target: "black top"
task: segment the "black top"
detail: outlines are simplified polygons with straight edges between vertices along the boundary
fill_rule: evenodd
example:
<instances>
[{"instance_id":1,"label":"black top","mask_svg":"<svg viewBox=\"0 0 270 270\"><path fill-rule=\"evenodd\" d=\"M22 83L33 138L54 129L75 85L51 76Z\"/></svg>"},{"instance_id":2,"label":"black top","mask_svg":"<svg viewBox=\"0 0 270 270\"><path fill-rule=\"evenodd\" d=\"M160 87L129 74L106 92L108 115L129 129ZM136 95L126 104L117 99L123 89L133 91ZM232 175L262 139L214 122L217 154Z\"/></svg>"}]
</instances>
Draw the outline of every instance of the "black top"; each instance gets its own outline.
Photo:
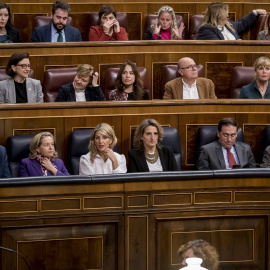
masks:
<instances>
[{"instance_id":1,"label":"black top","mask_svg":"<svg viewBox=\"0 0 270 270\"><path fill-rule=\"evenodd\" d=\"M152 36L153 34L153 30L154 29L151 28L147 29L147 30L145 34L145 39L148 40L154 40ZM161 36L159 35L157 39L157 40L161 40Z\"/></svg>"},{"instance_id":2,"label":"black top","mask_svg":"<svg viewBox=\"0 0 270 270\"><path fill-rule=\"evenodd\" d=\"M128 154L129 159L128 162L128 172L149 172L149 169L146 160L145 156L144 151L137 150L131 149ZM165 171L179 171L179 169L174 156L172 148L169 146L162 146L162 148L157 148L158 150L161 163L164 172Z\"/></svg>"},{"instance_id":3,"label":"black top","mask_svg":"<svg viewBox=\"0 0 270 270\"><path fill-rule=\"evenodd\" d=\"M22 43L22 40L19 30L13 27L6 26L7 34L10 41L14 43Z\"/></svg>"},{"instance_id":4,"label":"black top","mask_svg":"<svg viewBox=\"0 0 270 270\"><path fill-rule=\"evenodd\" d=\"M63 85L61 86L56 99L55 102L67 102L76 101L75 90L73 86L73 83L68 83L70 84ZM86 101L102 101L106 100L99 85L94 87L92 85L88 85L85 90L85 93Z\"/></svg>"},{"instance_id":5,"label":"black top","mask_svg":"<svg viewBox=\"0 0 270 270\"><path fill-rule=\"evenodd\" d=\"M16 97L16 103L27 103L28 101L26 87L26 79L23 83L19 83L14 80L15 85Z\"/></svg>"},{"instance_id":6,"label":"black top","mask_svg":"<svg viewBox=\"0 0 270 270\"><path fill-rule=\"evenodd\" d=\"M143 90L142 100L149 100L150 99L149 96L148 92L144 89ZM125 93L128 94L128 99L126 100L135 100L134 95L133 97L133 92L129 93Z\"/></svg>"}]
</instances>

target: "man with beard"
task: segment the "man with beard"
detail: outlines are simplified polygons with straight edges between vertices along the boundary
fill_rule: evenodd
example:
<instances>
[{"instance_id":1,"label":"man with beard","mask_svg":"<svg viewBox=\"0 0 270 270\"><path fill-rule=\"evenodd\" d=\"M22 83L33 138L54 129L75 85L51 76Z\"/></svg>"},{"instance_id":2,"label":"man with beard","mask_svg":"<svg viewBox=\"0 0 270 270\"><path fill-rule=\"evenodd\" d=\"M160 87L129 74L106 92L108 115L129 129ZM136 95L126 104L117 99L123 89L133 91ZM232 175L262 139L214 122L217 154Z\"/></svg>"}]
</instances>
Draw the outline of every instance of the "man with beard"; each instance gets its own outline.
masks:
<instances>
[{"instance_id":1,"label":"man with beard","mask_svg":"<svg viewBox=\"0 0 270 270\"><path fill-rule=\"evenodd\" d=\"M64 1L56 1L52 7L52 11L51 15L52 19L52 23L51 24L38 27L37 26L32 33L31 42L71 42L82 41L81 34L79 29L67 25L68 16L70 11L70 7L68 3Z\"/></svg>"},{"instance_id":2,"label":"man with beard","mask_svg":"<svg viewBox=\"0 0 270 270\"><path fill-rule=\"evenodd\" d=\"M181 77L170 81L165 85L165 91L163 99L216 99L214 83L210 79L202 78L198 78L198 72L197 67L193 59L188 57L184 57L179 60L178 64L178 72Z\"/></svg>"}]
</instances>

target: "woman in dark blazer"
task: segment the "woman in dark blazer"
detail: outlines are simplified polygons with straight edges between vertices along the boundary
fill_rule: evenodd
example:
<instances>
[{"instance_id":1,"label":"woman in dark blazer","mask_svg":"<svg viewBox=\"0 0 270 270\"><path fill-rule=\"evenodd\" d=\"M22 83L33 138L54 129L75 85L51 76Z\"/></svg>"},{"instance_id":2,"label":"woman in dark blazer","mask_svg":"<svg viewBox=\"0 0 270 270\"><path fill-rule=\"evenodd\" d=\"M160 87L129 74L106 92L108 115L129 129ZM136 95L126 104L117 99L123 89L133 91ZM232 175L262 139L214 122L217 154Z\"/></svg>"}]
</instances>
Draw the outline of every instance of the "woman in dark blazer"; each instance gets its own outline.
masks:
<instances>
[{"instance_id":1,"label":"woman in dark blazer","mask_svg":"<svg viewBox=\"0 0 270 270\"><path fill-rule=\"evenodd\" d=\"M22 160L19 171L19 177L44 176L53 176L70 175L66 168L62 160L57 158L58 154L55 150L54 139L53 135L49 132L41 132L34 137L30 143L30 152L29 157Z\"/></svg>"},{"instance_id":2,"label":"woman in dark blazer","mask_svg":"<svg viewBox=\"0 0 270 270\"><path fill-rule=\"evenodd\" d=\"M22 41L22 37L21 39L20 33L18 29L14 28L12 21L12 17L9 6L3 3L0 3L0 14L1 18L3 15L4 19L4 22L0 23L0 43L21 43Z\"/></svg>"},{"instance_id":3,"label":"woman in dark blazer","mask_svg":"<svg viewBox=\"0 0 270 270\"><path fill-rule=\"evenodd\" d=\"M98 80L98 74L91 65L83 64L78 66L76 75L73 82L62 86L59 91L55 102L61 102L84 101L104 101L105 99L104 95L100 87L97 82Z\"/></svg>"},{"instance_id":4,"label":"woman in dark blazer","mask_svg":"<svg viewBox=\"0 0 270 270\"><path fill-rule=\"evenodd\" d=\"M162 146L160 143L162 139L163 135L163 129L157 121L153 119L144 119L141 123L136 129L134 136L133 143L133 149L129 150L129 155L128 172L143 172L166 171L178 171L179 169L174 156L172 148L168 146Z\"/></svg>"}]
</instances>

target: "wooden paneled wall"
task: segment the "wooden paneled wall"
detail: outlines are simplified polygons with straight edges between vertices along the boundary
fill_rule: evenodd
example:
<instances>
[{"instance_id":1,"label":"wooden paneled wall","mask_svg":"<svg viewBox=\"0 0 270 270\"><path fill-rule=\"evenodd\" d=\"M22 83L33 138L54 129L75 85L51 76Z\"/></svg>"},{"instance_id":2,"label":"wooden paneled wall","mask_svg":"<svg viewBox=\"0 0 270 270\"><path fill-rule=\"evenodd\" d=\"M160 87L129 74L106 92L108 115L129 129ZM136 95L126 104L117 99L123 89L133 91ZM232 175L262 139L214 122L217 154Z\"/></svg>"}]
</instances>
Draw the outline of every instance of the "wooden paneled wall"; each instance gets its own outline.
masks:
<instances>
[{"instance_id":1,"label":"wooden paneled wall","mask_svg":"<svg viewBox=\"0 0 270 270\"><path fill-rule=\"evenodd\" d=\"M114 127L119 143L119 149L127 158L128 151L131 147L131 132L144 118L155 118L161 125L174 127L179 130L183 160L183 170L193 169L194 165L194 156L196 137L198 127L202 125L216 125L224 117L234 117L238 122L244 131L245 138L245 142L250 144L255 156L257 162L259 162L261 157L261 143L265 126L270 124L270 108L268 100L222 100L184 101L176 100L171 101L111 102L88 102L31 104L19 105L2 105L0 108L0 144L5 145L8 137L14 135L22 134L37 133L41 130L49 130L53 132L56 138L57 150L61 158L66 161L69 138L70 133L75 129L86 128L91 128L102 122L108 123Z\"/></svg>"},{"instance_id":2,"label":"wooden paneled wall","mask_svg":"<svg viewBox=\"0 0 270 270\"><path fill-rule=\"evenodd\" d=\"M88 177L58 178L54 177L50 183L45 183L50 179L25 179L22 185L19 179L1 184L0 195L0 211L1 245L20 252L25 256L32 270L70 270L77 269L108 270L179 270L181 261L176 252L181 245L191 240L204 239L217 248L220 255L220 263L219 270L252 270L256 269L265 270L269 269L269 231L270 201L269 170L253 178L249 171L241 170L241 178L225 173L215 177L208 172L204 175L189 174L174 176L164 173L144 175L143 179L137 180L131 175L123 175L119 178L115 177L97 177L96 182ZM27 270L26 266L21 257L1 250L1 269L18 270Z\"/></svg>"}]
</instances>

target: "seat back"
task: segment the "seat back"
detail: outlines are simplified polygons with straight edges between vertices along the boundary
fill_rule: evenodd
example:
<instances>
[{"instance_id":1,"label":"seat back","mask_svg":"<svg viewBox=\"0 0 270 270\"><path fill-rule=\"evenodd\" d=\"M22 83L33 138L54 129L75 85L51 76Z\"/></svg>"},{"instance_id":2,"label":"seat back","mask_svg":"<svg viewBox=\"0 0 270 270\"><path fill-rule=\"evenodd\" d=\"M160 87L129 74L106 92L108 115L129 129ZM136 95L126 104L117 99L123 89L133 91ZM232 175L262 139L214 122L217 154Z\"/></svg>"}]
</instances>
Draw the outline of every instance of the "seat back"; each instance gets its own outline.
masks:
<instances>
[{"instance_id":1,"label":"seat back","mask_svg":"<svg viewBox=\"0 0 270 270\"><path fill-rule=\"evenodd\" d=\"M255 72L253 67L249 67L236 66L233 70L231 85L231 98L237 99L238 97L239 99L240 92L242 87L249 84L250 83L255 79Z\"/></svg>"},{"instance_id":2,"label":"seat back","mask_svg":"<svg viewBox=\"0 0 270 270\"><path fill-rule=\"evenodd\" d=\"M162 92L160 93L159 94L159 98L162 99L163 99L163 97L165 89L165 84L170 81L178 77L180 77L180 75L178 71L178 67L176 63L175 65L167 65L163 66L162 74L161 85ZM204 77L204 68L202 65L198 65L198 77Z\"/></svg>"},{"instance_id":3,"label":"seat back","mask_svg":"<svg viewBox=\"0 0 270 270\"><path fill-rule=\"evenodd\" d=\"M163 127L163 139L161 142L162 145L171 146L173 150L174 155L178 166L180 171L182 168L182 154L181 150L180 137L177 129L170 127Z\"/></svg>"},{"instance_id":4,"label":"seat back","mask_svg":"<svg viewBox=\"0 0 270 270\"><path fill-rule=\"evenodd\" d=\"M87 154L89 151L88 147L90 139L90 137L94 129L90 128L91 129L86 129L74 130L70 135L69 143L68 156L68 165L69 171L71 175L78 175L79 173L79 167L80 157L83 155ZM116 152L119 152L118 145L117 145L112 149Z\"/></svg>"},{"instance_id":5,"label":"seat back","mask_svg":"<svg viewBox=\"0 0 270 270\"><path fill-rule=\"evenodd\" d=\"M259 163L260 162L262 161L263 154L266 147L270 145L270 125L267 125L264 130L261 143L261 150Z\"/></svg>"},{"instance_id":6,"label":"seat back","mask_svg":"<svg viewBox=\"0 0 270 270\"><path fill-rule=\"evenodd\" d=\"M194 164L196 164L199 155L200 149L201 147L205 145L215 141L218 140L217 131L218 126L216 125L212 126L203 126L199 127L197 134L196 141L195 152L194 150L195 155L195 159ZM237 136L236 141L244 142L244 136L242 128L238 128L237 132Z\"/></svg>"},{"instance_id":7,"label":"seat back","mask_svg":"<svg viewBox=\"0 0 270 270\"><path fill-rule=\"evenodd\" d=\"M42 85L44 96L44 101L47 102L54 102L58 94L58 92L61 86L69 83L73 82L75 75L76 75L77 67L73 67L69 68L49 69L44 72L44 74L43 87Z\"/></svg>"},{"instance_id":8,"label":"seat back","mask_svg":"<svg viewBox=\"0 0 270 270\"><path fill-rule=\"evenodd\" d=\"M6 74L6 70L4 68L0 68L0 81L6 80L10 78L11 77ZM30 78L34 78L34 72L31 68L29 75Z\"/></svg>"},{"instance_id":9,"label":"seat back","mask_svg":"<svg viewBox=\"0 0 270 270\"><path fill-rule=\"evenodd\" d=\"M29 153L30 153L29 146L32 139L35 135L18 135L16 136L12 136L8 138L7 143L7 151L9 164L12 177L18 177L18 173L20 165L21 160L28 157Z\"/></svg>"},{"instance_id":10,"label":"seat back","mask_svg":"<svg viewBox=\"0 0 270 270\"><path fill-rule=\"evenodd\" d=\"M204 20L204 15L192 15L190 19L189 34L189 39L192 40L196 40L197 32L199 28L202 24Z\"/></svg>"},{"instance_id":11,"label":"seat back","mask_svg":"<svg viewBox=\"0 0 270 270\"><path fill-rule=\"evenodd\" d=\"M148 14L145 19L144 29L144 33L143 38L145 41L146 37L146 33L149 28L154 24L157 17L157 14ZM176 17L176 22L179 29L181 22L183 22L183 17L180 15L175 15ZM186 28L185 28L182 34L182 37L185 38Z\"/></svg>"},{"instance_id":12,"label":"seat back","mask_svg":"<svg viewBox=\"0 0 270 270\"><path fill-rule=\"evenodd\" d=\"M250 30L250 40L258 40L259 38L259 32L263 30L264 30L265 19L266 20L268 18L269 14L267 15L259 15L259 17L257 21L253 24L251 25Z\"/></svg>"},{"instance_id":13,"label":"seat back","mask_svg":"<svg viewBox=\"0 0 270 270\"><path fill-rule=\"evenodd\" d=\"M36 16L34 19L34 28L37 27L47 25L51 23L52 21L52 20L51 16ZM73 25L72 20L72 19L73 18L69 17L68 16L67 25L71 26Z\"/></svg>"},{"instance_id":14,"label":"seat back","mask_svg":"<svg viewBox=\"0 0 270 270\"><path fill-rule=\"evenodd\" d=\"M121 27L125 28L125 29L128 34L128 17L126 13L124 12L117 12L117 16L116 18L119 23ZM100 25L99 14L99 12L91 12L90 15L90 23L89 21L90 27L93 26Z\"/></svg>"},{"instance_id":15,"label":"seat back","mask_svg":"<svg viewBox=\"0 0 270 270\"><path fill-rule=\"evenodd\" d=\"M121 68L108 68L106 72L105 84L104 89L105 87L104 92L106 99L107 100L109 100L109 96L111 91L115 89L115 84L118 73L120 69ZM145 91L148 91L150 99L151 99L150 83L147 71L145 67L137 67L137 69L143 82Z\"/></svg>"}]
</instances>

